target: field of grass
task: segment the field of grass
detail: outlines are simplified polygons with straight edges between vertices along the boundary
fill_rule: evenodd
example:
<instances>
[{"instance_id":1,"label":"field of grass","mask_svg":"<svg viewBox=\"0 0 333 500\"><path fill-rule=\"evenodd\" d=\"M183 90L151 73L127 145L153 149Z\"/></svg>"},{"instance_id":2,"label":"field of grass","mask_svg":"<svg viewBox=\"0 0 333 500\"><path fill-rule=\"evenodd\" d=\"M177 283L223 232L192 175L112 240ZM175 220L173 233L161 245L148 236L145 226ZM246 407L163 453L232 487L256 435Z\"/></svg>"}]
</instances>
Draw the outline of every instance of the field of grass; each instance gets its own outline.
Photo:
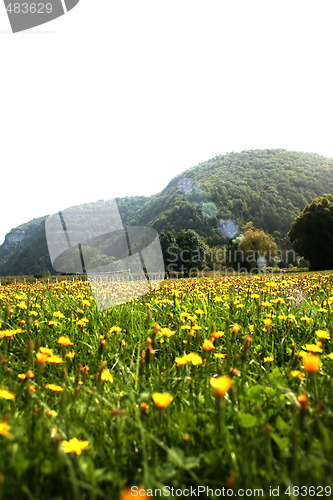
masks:
<instances>
[{"instance_id":1,"label":"field of grass","mask_svg":"<svg viewBox=\"0 0 333 500\"><path fill-rule=\"evenodd\" d=\"M31 283L0 286L0 499L59 500L162 498L158 489L167 497L174 487L174 496L181 497L181 490L191 498L191 488L212 488L198 494L202 498L214 498L238 494L240 489L263 489L262 498L271 498L270 489L279 488L279 498L331 497L333 482L333 351L331 341L333 329L333 274L313 274L237 278L166 281L153 292L132 302L101 312L97 311L88 282Z\"/></svg>"}]
</instances>

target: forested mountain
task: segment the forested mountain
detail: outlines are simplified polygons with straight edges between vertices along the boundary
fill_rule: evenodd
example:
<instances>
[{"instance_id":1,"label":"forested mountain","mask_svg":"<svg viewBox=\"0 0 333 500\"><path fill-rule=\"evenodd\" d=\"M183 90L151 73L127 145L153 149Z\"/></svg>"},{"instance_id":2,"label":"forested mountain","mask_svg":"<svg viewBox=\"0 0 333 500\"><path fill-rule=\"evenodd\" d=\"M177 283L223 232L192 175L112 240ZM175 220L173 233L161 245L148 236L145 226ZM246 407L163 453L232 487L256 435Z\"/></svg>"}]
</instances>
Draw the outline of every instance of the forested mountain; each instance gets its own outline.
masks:
<instances>
[{"instance_id":1,"label":"forested mountain","mask_svg":"<svg viewBox=\"0 0 333 500\"><path fill-rule=\"evenodd\" d=\"M333 159L329 159L316 154L278 150L251 150L219 156L198 165L175 177L163 191L149 198L139 197L116 199L124 225L150 225L160 233L172 232L177 235L181 230L194 229L210 247L221 245L219 230L222 220L233 219L240 226L251 220L256 228L260 228L273 235L280 248L287 248L289 244L286 235L295 217L316 197L325 193L333 194ZM53 271L48 257L44 224L46 216L16 228L7 235L5 243L0 247L0 275L20 274L34 274L40 271Z\"/></svg>"}]
</instances>

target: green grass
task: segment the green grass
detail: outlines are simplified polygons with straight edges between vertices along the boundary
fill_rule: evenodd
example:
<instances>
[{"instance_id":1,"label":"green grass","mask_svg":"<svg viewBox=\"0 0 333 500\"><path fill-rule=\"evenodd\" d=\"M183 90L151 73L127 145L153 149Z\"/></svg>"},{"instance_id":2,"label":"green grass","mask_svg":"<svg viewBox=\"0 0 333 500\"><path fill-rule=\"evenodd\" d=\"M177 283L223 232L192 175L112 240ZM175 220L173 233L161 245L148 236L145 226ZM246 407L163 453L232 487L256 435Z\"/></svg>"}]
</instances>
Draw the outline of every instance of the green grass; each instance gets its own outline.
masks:
<instances>
[{"instance_id":1,"label":"green grass","mask_svg":"<svg viewBox=\"0 0 333 500\"><path fill-rule=\"evenodd\" d=\"M141 485L147 490L168 486L181 489L200 486L223 488L262 488L269 499L269 486L285 490L290 486L331 486L333 481L332 406L332 387L333 365L331 339L322 340L320 370L311 377L302 366L302 347L319 341L316 331L332 332L333 274L308 273L289 276L167 281L154 292L133 302L99 313L96 308L87 282L51 284L19 284L0 287L0 388L14 394L14 400L0 399L0 421L9 423L11 435L0 435L0 499L118 499L120 490L133 485ZM233 385L223 399L216 398L210 380L221 375L230 377ZM65 453L62 442L73 438L89 442L89 447L80 454ZM58 364L36 362L40 347L47 347L64 361ZM163 410L157 409L151 394L164 392L173 395L173 401ZM189 353L197 353L203 362L195 367L189 362L180 367L175 360ZM211 338L212 332L224 332L214 340L214 350L202 350L205 339ZM68 336L73 345L65 347L58 343L58 336ZM102 368L112 374L113 382L101 380ZM309 409L303 408L297 398L306 393ZM33 370L34 378L22 380L17 375ZM64 389L60 392L52 392L44 384L55 384ZM175 333L168 338L162 336L164 327ZM272 318L272 326L264 327L264 318ZM300 378L291 376L296 369L305 375ZM65 356L72 350L76 353L73 359ZM112 332L113 325L121 328L121 332ZM294 495L284 498L298 498L295 488ZM58 415L47 415L53 409ZM57 310L65 316L57 318Z\"/></svg>"}]
</instances>

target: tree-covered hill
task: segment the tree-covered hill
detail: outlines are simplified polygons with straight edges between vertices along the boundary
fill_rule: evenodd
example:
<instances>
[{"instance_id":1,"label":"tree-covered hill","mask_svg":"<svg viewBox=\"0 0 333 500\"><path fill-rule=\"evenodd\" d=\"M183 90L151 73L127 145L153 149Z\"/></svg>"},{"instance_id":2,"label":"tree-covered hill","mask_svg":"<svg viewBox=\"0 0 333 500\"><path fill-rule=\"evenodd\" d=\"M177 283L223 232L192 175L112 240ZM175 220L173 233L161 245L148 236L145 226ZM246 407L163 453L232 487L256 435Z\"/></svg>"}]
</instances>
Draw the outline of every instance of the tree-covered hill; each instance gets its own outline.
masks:
<instances>
[{"instance_id":1,"label":"tree-covered hill","mask_svg":"<svg viewBox=\"0 0 333 500\"><path fill-rule=\"evenodd\" d=\"M313 198L326 192L333 193L333 159L328 159L316 154L293 152L282 150L254 150L218 156L191 169L174 178L162 192L150 198L145 204L135 220L139 223L150 223L159 231L173 230L178 232L182 229L193 229L206 239L208 244L215 245L219 243L218 224L220 219L235 219L240 225L252 219L253 225L273 234L280 243L284 240L293 220Z\"/></svg>"},{"instance_id":2,"label":"tree-covered hill","mask_svg":"<svg viewBox=\"0 0 333 500\"><path fill-rule=\"evenodd\" d=\"M209 246L218 246L221 242L221 220L234 219L239 227L251 220L254 226L272 234L280 247L285 248L289 246L287 235L293 220L313 199L325 193L333 194L333 160L312 153L292 152L284 150L253 150L217 156L186 171L176 177L159 193L149 198L141 197L129 197L116 200L124 225L150 225L160 233L172 232L177 235L181 230L194 229ZM5 243L0 247L0 275L19 274L34 274L40 271L53 271L48 255L45 234L45 216L20 226L7 235Z\"/></svg>"}]
</instances>

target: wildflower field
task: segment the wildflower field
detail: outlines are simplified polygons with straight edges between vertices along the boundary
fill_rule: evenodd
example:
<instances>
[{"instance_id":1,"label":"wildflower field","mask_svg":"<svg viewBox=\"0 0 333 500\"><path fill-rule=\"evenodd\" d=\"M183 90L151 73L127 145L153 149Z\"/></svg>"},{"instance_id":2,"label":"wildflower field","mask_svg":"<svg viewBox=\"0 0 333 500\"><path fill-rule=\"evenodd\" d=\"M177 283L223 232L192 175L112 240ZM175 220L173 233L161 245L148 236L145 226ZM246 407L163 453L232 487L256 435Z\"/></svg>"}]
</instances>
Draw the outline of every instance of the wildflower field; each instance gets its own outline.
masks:
<instances>
[{"instance_id":1,"label":"wildflower field","mask_svg":"<svg viewBox=\"0 0 333 500\"><path fill-rule=\"evenodd\" d=\"M174 280L165 281L153 292L136 300L98 313L88 281L7 285L0 288L0 499L106 499L151 498L155 489L167 486L182 490L201 485L217 490L224 487L236 495L240 488L263 488L265 498L270 498L269 489L280 487L280 498L330 497L333 484L333 351L331 342L333 329L333 274L308 274L273 277L263 276ZM130 493L132 485L142 488L140 496Z\"/></svg>"}]
</instances>

